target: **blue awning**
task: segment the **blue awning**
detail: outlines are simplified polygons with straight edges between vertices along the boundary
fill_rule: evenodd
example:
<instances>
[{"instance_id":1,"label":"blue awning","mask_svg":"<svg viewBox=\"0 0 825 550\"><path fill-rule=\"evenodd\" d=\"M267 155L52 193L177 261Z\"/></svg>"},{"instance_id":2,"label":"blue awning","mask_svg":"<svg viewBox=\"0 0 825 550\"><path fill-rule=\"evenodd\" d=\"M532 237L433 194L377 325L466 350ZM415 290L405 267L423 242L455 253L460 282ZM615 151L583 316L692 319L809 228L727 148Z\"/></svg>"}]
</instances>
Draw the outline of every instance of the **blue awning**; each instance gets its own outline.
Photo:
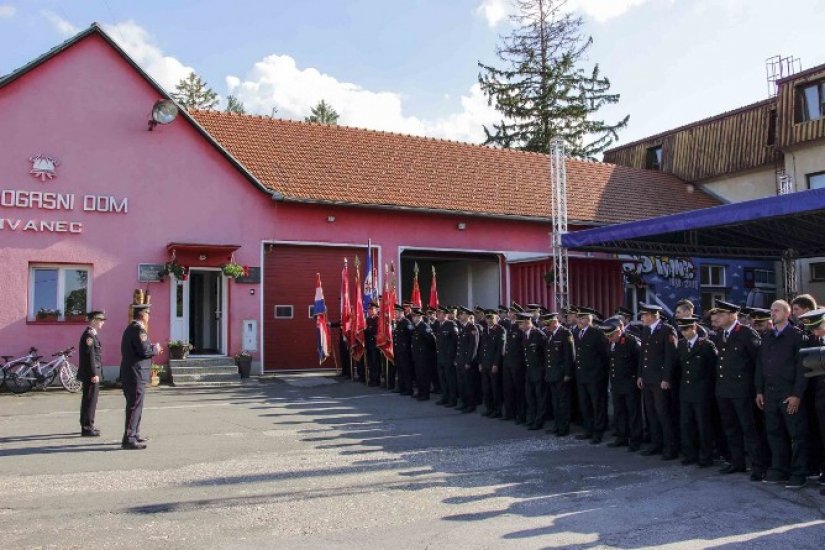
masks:
<instances>
[{"instance_id":1,"label":"blue awning","mask_svg":"<svg viewBox=\"0 0 825 550\"><path fill-rule=\"evenodd\" d=\"M562 244L569 249L598 251L633 254L650 253L687 256L724 257L745 257L757 259L779 259L789 249L798 257L825 256L825 189L816 189L719 206L598 228L578 231L563 235Z\"/></svg>"}]
</instances>

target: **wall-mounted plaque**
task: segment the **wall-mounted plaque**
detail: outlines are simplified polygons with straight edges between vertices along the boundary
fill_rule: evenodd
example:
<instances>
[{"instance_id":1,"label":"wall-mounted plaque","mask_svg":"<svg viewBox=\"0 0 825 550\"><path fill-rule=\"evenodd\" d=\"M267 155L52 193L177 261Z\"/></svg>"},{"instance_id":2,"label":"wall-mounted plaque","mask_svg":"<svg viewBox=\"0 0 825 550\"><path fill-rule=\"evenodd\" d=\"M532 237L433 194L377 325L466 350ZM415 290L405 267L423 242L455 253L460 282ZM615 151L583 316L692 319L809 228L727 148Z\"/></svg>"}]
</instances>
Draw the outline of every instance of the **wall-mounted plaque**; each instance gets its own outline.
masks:
<instances>
[{"instance_id":1,"label":"wall-mounted plaque","mask_svg":"<svg viewBox=\"0 0 825 550\"><path fill-rule=\"evenodd\" d=\"M261 267L249 267L248 272L249 272L248 276L242 276L235 279L235 282L241 284L260 284L261 280Z\"/></svg>"},{"instance_id":2,"label":"wall-mounted plaque","mask_svg":"<svg viewBox=\"0 0 825 550\"><path fill-rule=\"evenodd\" d=\"M142 263L138 265L138 282L158 282L162 280L160 273L165 268L164 264L158 264Z\"/></svg>"}]
</instances>

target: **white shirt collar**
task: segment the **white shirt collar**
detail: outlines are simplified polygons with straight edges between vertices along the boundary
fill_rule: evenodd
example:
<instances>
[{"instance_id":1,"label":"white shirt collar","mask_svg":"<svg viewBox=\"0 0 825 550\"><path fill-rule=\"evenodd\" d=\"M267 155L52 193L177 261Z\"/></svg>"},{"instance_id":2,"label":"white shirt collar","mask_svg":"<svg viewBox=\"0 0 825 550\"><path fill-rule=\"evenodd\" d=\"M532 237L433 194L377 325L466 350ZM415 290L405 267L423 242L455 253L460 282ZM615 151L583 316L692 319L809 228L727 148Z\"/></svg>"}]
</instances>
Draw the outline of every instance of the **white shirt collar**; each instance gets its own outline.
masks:
<instances>
[{"instance_id":1,"label":"white shirt collar","mask_svg":"<svg viewBox=\"0 0 825 550\"><path fill-rule=\"evenodd\" d=\"M657 319L657 321L649 327L651 332L655 331L658 327L661 322L661 319Z\"/></svg>"},{"instance_id":2,"label":"white shirt collar","mask_svg":"<svg viewBox=\"0 0 825 550\"><path fill-rule=\"evenodd\" d=\"M698 339L699 338L698 333L688 342L690 348L692 348L694 346Z\"/></svg>"}]
</instances>

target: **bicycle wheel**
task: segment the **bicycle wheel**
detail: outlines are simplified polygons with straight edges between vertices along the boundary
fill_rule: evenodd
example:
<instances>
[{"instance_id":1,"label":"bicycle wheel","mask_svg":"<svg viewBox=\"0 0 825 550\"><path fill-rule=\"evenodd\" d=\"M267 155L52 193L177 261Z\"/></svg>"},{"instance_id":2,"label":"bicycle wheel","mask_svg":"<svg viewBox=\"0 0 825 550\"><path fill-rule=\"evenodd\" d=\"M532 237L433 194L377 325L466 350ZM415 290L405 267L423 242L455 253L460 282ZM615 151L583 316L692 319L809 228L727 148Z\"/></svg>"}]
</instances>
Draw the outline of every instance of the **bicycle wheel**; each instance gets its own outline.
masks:
<instances>
[{"instance_id":1,"label":"bicycle wheel","mask_svg":"<svg viewBox=\"0 0 825 550\"><path fill-rule=\"evenodd\" d=\"M60 369L60 382L67 391L74 393L78 392L82 386L82 382L76 378L78 370L76 366L67 361L66 361Z\"/></svg>"},{"instance_id":2,"label":"bicycle wheel","mask_svg":"<svg viewBox=\"0 0 825 550\"><path fill-rule=\"evenodd\" d=\"M28 378L30 370L30 366L23 364L13 366L6 370L6 376L4 382L7 389L16 394L20 394L28 392L32 387L32 381Z\"/></svg>"},{"instance_id":3,"label":"bicycle wheel","mask_svg":"<svg viewBox=\"0 0 825 550\"><path fill-rule=\"evenodd\" d=\"M52 384L57 376L57 369L52 369L50 372L37 378L34 384L36 388L42 391L46 391Z\"/></svg>"}]
</instances>

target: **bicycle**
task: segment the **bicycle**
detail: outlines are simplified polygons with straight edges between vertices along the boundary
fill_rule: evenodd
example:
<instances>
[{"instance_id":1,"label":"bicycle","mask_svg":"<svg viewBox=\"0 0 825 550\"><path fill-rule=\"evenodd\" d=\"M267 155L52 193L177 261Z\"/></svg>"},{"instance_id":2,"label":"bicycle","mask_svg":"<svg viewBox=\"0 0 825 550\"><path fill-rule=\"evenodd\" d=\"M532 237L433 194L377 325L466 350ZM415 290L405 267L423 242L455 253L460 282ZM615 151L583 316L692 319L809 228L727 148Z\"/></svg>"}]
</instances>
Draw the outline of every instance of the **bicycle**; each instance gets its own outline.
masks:
<instances>
[{"instance_id":1,"label":"bicycle","mask_svg":"<svg viewBox=\"0 0 825 550\"><path fill-rule=\"evenodd\" d=\"M37 349L32 346L26 355L16 358L10 355L1 355L4 364L0 365L3 375L1 385L13 391L11 387L7 384L7 380L9 377L9 373L16 367L19 369L25 366L34 364L37 361L43 357L36 355Z\"/></svg>"},{"instance_id":2,"label":"bicycle","mask_svg":"<svg viewBox=\"0 0 825 550\"><path fill-rule=\"evenodd\" d=\"M78 392L83 385L77 378L77 367L67 360L73 354L74 346L51 355L54 359L42 365L37 361L11 368L7 374L7 386L13 393L25 393L34 387L44 391L59 377L62 387L72 393Z\"/></svg>"}]
</instances>

